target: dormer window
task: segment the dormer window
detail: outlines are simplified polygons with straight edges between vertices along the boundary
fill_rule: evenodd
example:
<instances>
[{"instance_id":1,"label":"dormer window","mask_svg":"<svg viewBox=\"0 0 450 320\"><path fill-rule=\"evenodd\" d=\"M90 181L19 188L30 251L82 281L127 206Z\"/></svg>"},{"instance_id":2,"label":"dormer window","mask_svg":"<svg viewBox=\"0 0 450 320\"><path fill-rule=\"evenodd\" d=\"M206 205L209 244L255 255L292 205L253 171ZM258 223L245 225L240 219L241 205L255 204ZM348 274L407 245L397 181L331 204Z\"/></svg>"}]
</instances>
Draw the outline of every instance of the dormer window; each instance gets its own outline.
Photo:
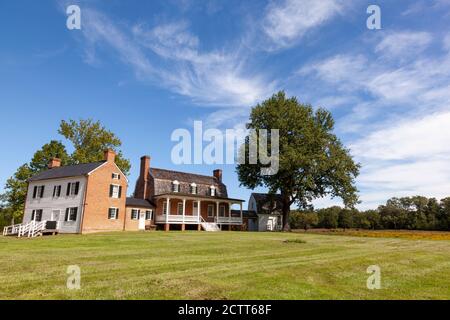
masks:
<instances>
[{"instance_id":1,"label":"dormer window","mask_svg":"<svg viewBox=\"0 0 450 320\"><path fill-rule=\"evenodd\" d=\"M178 181L176 180L172 182L172 192L179 192L180 189L180 185Z\"/></svg>"},{"instance_id":2,"label":"dormer window","mask_svg":"<svg viewBox=\"0 0 450 320\"><path fill-rule=\"evenodd\" d=\"M212 196L212 197L216 196L216 188L215 186L211 186L210 189L210 196Z\"/></svg>"},{"instance_id":3,"label":"dormer window","mask_svg":"<svg viewBox=\"0 0 450 320\"><path fill-rule=\"evenodd\" d=\"M193 182L190 186L190 193L193 194L197 194L197 185L194 183Z\"/></svg>"}]
</instances>

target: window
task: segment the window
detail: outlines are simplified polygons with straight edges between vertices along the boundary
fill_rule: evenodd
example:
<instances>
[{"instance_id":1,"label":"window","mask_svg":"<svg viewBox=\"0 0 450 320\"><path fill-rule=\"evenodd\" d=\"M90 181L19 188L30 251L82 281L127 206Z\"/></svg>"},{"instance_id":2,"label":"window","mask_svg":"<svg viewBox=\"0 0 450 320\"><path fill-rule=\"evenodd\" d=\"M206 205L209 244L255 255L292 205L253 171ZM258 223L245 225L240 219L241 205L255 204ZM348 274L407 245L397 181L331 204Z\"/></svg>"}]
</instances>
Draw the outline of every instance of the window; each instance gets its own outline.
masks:
<instances>
[{"instance_id":1,"label":"window","mask_svg":"<svg viewBox=\"0 0 450 320\"><path fill-rule=\"evenodd\" d=\"M177 205L177 213L178 215L182 215L183 213L183 203L181 202L180 201Z\"/></svg>"},{"instance_id":2,"label":"window","mask_svg":"<svg viewBox=\"0 0 450 320\"><path fill-rule=\"evenodd\" d=\"M219 208L219 216L224 217L225 217L225 206L223 205L222 204Z\"/></svg>"},{"instance_id":3,"label":"window","mask_svg":"<svg viewBox=\"0 0 450 320\"><path fill-rule=\"evenodd\" d=\"M140 210L136 209L132 209L131 214L131 219L134 220L138 220L139 218Z\"/></svg>"},{"instance_id":4,"label":"window","mask_svg":"<svg viewBox=\"0 0 450 320\"><path fill-rule=\"evenodd\" d=\"M73 182L72 183L68 183L66 192L66 196L74 196L78 195L80 182Z\"/></svg>"},{"instance_id":5,"label":"window","mask_svg":"<svg viewBox=\"0 0 450 320\"><path fill-rule=\"evenodd\" d=\"M207 213L208 217L213 217L214 215L214 206L213 204L209 204L207 208Z\"/></svg>"},{"instance_id":6,"label":"window","mask_svg":"<svg viewBox=\"0 0 450 320\"><path fill-rule=\"evenodd\" d=\"M152 212L151 210L147 210L145 215L145 219L148 220L152 220Z\"/></svg>"},{"instance_id":7,"label":"window","mask_svg":"<svg viewBox=\"0 0 450 320\"><path fill-rule=\"evenodd\" d=\"M33 199L39 198L43 198L44 196L44 194L45 186L34 186L33 193Z\"/></svg>"},{"instance_id":8,"label":"window","mask_svg":"<svg viewBox=\"0 0 450 320\"><path fill-rule=\"evenodd\" d=\"M118 219L119 215L119 209L117 208L109 208L108 213L108 219L113 220L114 220Z\"/></svg>"},{"instance_id":9,"label":"window","mask_svg":"<svg viewBox=\"0 0 450 320\"><path fill-rule=\"evenodd\" d=\"M179 192L180 188L179 182L176 180L172 182L172 192Z\"/></svg>"},{"instance_id":10,"label":"window","mask_svg":"<svg viewBox=\"0 0 450 320\"><path fill-rule=\"evenodd\" d=\"M167 203L165 200L163 203L163 214L166 215L167 213Z\"/></svg>"},{"instance_id":11,"label":"window","mask_svg":"<svg viewBox=\"0 0 450 320\"><path fill-rule=\"evenodd\" d=\"M194 183L193 182L190 186L190 193L193 194L197 194L197 185Z\"/></svg>"},{"instance_id":12,"label":"window","mask_svg":"<svg viewBox=\"0 0 450 320\"><path fill-rule=\"evenodd\" d=\"M65 217L65 221L76 221L77 219L77 215L78 209L77 207L73 207L71 208L67 208L66 211Z\"/></svg>"},{"instance_id":13,"label":"window","mask_svg":"<svg viewBox=\"0 0 450 320\"><path fill-rule=\"evenodd\" d=\"M37 221L41 221L42 220L42 216L43 210L41 209L37 210L32 210L32 213L31 220Z\"/></svg>"},{"instance_id":14,"label":"window","mask_svg":"<svg viewBox=\"0 0 450 320\"><path fill-rule=\"evenodd\" d=\"M116 180L120 180L121 177L120 174L116 173L112 173L112 179Z\"/></svg>"},{"instance_id":15,"label":"window","mask_svg":"<svg viewBox=\"0 0 450 320\"><path fill-rule=\"evenodd\" d=\"M213 186L211 186L210 189L210 196L213 196L213 198L216 194L216 188Z\"/></svg>"},{"instance_id":16,"label":"window","mask_svg":"<svg viewBox=\"0 0 450 320\"><path fill-rule=\"evenodd\" d=\"M110 189L109 196L112 198L121 198L122 188L121 186L117 185L110 184Z\"/></svg>"},{"instance_id":17,"label":"window","mask_svg":"<svg viewBox=\"0 0 450 320\"><path fill-rule=\"evenodd\" d=\"M60 197L61 195L61 187L62 189L61 185L57 185L59 186L54 186L53 195L54 198Z\"/></svg>"}]
</instances>

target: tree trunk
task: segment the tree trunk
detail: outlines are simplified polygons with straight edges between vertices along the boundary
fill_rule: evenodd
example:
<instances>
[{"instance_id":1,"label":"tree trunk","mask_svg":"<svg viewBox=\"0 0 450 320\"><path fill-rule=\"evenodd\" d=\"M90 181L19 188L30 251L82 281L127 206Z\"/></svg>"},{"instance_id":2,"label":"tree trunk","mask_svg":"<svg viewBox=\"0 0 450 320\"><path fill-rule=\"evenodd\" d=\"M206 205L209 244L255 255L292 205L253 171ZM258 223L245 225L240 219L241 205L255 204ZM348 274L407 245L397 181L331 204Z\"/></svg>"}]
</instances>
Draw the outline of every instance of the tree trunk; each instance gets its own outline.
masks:
<instances>
[{"instance_id":1,"label":"tree trunk","mask_svg":"<svg viewBox=\"0 0 450 320\"><path fill-rule=\"evenodd\" d=\"M287 198L284 196L283 197L283 206L282 210L283 218L283 231L288 232L290 232L291 231L289 219L290 213L290 206L289 199L285 199Z\"/></svg>"}]
</instances>

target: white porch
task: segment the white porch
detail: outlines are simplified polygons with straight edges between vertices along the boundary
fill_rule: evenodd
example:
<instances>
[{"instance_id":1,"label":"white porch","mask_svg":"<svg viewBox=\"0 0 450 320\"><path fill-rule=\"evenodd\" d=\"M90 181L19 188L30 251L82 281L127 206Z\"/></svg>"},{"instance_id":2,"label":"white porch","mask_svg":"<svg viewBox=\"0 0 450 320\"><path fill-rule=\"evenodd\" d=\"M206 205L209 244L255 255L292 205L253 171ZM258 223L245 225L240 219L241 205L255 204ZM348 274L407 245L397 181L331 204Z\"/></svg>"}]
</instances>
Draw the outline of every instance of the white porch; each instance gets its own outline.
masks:
<instances>
[{"instance_id":1,"label":"white porch","mask_svg":"<svg viewBox=\"0 0 450 320\"><path fill-rule=\"evenodd\" d=\"M218 225L243 225L243 215L242 200L232 199L216 199L212 197L195 197L184 194L176 195L170 195L160 196L156 197L157 207L155 218L155 224L195 224L214 223ZM238 205L240 209L240 216L232 216L232 205Z\"/></svg>"}]
</instances>

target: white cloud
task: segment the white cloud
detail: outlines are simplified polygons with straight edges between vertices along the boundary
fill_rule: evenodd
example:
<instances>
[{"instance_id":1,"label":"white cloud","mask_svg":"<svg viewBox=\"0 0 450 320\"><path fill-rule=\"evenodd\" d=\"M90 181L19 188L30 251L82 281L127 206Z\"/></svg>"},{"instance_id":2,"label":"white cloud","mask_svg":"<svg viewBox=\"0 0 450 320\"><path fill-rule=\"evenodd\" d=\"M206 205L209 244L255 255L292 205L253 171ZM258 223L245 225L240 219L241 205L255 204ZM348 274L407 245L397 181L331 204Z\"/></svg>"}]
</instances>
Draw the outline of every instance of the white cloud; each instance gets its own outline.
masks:
<instances>
[{"instance_id":1,"label":"white cloud","mask_svg":"<svg viewBox=\"0 0 450 320\"><path fill-rule=\"evenodd\" d=\"M336 0L305 0L301 1L297 0L286 0L282 2L273 2L267 7L263 22L263 30L276 47L288 47L293 45L309 31L324 24L342 11L344 5L344 1Z\"/></svg>"},{"instance_id":2,"label":"white cloud","mask_svg":"<svg viewBox=\"0 0 450 320\"><path fill-rule=\"evenodd\" d=\"M411 119L392 123L391 125L369 134L362 139L353 143L350 147L354 154L361 158L365 158L385 160L409 160L434 157L439 156L446 156L450 157L450 120L450 112L432 114L418 119Z\"/></svg>"},{"instance_id":3,"label":"white cloud","mask_svg":"<svg viewBox=\"0 0 450 320\"><path fill-rule=\"evenodd\" d=\"M191 99L196 103L200 104L226 106L251 106L273 92L276 86L275 82L267 81L262 73L254 73L245 63L247 58L238 50L231 52L220 52L216 51L202 52L199 49L200 40L188 30L188 24L184 22L159 25L151 29L139 24L130 28L118 27L106 16L90 9L84 9L83 32L89 43L87 52L90 62L95 56L94 49L100 45L106 45L113 49L125 63L131 66L140 80L148 81Z\"/></svg>"},{"instance_id":4,"label":"white cloud","mask_svg":"<svg viewBox=\"0 0 450 320\"><path fill-rule=\"evenodd\" d=\"M448 195L450 187L450 123L450 55L446 53L440 55L435 52L431 56L423 51L429 46L433 37L425 32L400 31L396 33L390 33L374 46L373 51L362 54L357 50L342 54L338 54L302 67L298 74L307 82L320 83L321 90L330 94L321 96L323 101L327 96L336 97L354 97L354 103L348 106L344 104L337 109L346 108L344 114L337 123L337 129L342 133L352 132L348 142L352 154L362 165L361 175L357 179L358 186L361 191L361 209L375 208L392 196L409 196L418 194L431 197L441 198ZM402 53L417 45L420 49L407 60ZM383 50L383 55L374 56Z\"/></svg>"},{"instance_id":5,"label":"white cloud","mask_svg":"<svg viewBox=\"0 0 450 320\"><path fill-rule=\"evenodd\" d=\"M358 184L364 191L361 197L363 203L361 208L373 208L382 203L391 197L418 195L440 198L447 196L450 189L450 143L450 112L442 112L428 115L423 117L400 120L398 123L394 121L375 131L368 134L351 145L352 154L363 164L361 174L358 178Z\"/></svg>"},{"instance_id":6,"label":"white cloud","mask_svg":"<svg viewBox=\"0 0 450 320\"><path fill-rule=\"evenodd\" d=\"M375 52L391 57L404 58L409 56L413 56L417 57L417 55L428 47L432 40L432 35L427 32L418 32L404 31L402 32L393 32L384 37L380 43L375 47Z\"/></svg>"}]
</instances>

